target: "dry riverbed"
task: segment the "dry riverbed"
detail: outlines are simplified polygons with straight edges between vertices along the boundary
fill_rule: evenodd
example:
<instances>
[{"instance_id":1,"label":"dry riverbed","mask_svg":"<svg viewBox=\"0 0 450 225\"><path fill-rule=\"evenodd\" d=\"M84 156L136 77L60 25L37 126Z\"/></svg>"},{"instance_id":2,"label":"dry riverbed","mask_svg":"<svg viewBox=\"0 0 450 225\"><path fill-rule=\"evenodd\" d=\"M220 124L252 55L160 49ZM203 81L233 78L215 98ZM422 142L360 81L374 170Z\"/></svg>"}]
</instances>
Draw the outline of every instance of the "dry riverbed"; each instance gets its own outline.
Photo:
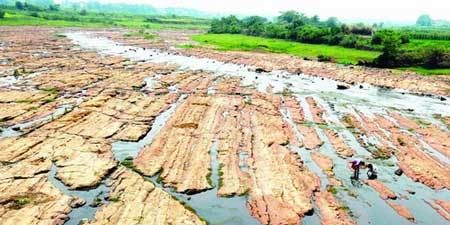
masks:
<instances>
[{"instance_id":1,"label":"dry riverbed","mask_svg":"<svg viewBox=\"0 0 450 225\"><path fill-rule=\"evenodd\" d=\"M0 224L149 224L270 224L274 225L317 224L384 224L386 220L393 224L447 224L450 216L450 136L449 127L450 105L446 99L450 90L448 77L429 78L412 75L392 75L387 71L307 61L289 56L259 53L219 52L209 49L177 49L192 33L165 31L155 41L126 36L124 30L90 31L27 27L1 27L0 37ZM360 182L351 181L347 163L353 158L362 158L377 166L379 179L368 181L363 169ZM399 168L404 174L394 175ZM341 81L355 84L346 86ZM409 92L426 94L421 96Z\"/></svg>"}]
</instances>

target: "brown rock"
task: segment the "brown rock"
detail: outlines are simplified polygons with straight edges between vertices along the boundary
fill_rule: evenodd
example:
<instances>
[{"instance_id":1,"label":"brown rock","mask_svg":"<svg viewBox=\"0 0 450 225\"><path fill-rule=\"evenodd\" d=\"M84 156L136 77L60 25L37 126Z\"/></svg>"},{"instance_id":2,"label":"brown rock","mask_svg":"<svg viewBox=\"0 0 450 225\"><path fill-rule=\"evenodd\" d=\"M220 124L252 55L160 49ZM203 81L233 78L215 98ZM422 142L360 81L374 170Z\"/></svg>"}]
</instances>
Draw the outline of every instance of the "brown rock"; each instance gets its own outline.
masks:
<instances>
[{"instance_id":1,"label":"brown rock","mask_svg":"<svg viewBox=\"0 0 450 225\"><path fill-rule=\"evenodd\" d=\"M397 195L387 187L381 181L375 180L365 180L364 182L373 188L379 193L381 198L385 200L388 199L396 199L397 197Z\"/></svg>"},{"instance_id":2,"label":"brown rock","mask_svg":"<svg viewBox=\"0 0 450 225\"><path fill-rule=\"evenodd\" d=\"M86 223L90 225L97 225L108 224L112 225L125 224L133 224L137 222L143 224L147 224L151 225L155 224L179 224L198 225L206 223L193 213L186 208L174 198L161 189L157 188L149 181L144 180L141 176L123 167L121 167L111 175L112 181L110 197L116 199L115 201L103 206L96 212L95 219Z\"/></svg>"},{"instance_id":3,"label":"brown rock","mask_svg":"<svg viewBox=\"0 0 450 225\"><path fill-rule=\"evenodd\" d=\"M342 208L342 207L335 198L332 193L324 191L326 192L317 192L315 195L315 200L318 207L320 211L319 210L322 225L357 225Z\"/></svg>"},{"instance_id":4,"label":"brown rock","mask_svg":"<svg viewBox=\"0 0 450 225\"><path fill-rule=\"evenodd\" d=\"M414 216L411 213L406 207L400 204L395 203L392 201L386 201L398 214L406 219L414 222L415 220Z\"/></svg>"}]
</instances>

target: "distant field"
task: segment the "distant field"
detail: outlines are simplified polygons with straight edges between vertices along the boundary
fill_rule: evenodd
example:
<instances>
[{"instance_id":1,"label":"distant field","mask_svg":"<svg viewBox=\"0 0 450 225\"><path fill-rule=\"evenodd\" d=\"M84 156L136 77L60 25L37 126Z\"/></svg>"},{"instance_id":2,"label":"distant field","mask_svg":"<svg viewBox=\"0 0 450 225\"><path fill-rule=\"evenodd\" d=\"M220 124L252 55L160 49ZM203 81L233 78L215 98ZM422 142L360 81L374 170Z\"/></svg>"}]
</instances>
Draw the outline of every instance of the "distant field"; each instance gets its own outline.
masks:
<instances>
[{"instance_id":1,"label":"distant field","mask_svg":"<svg viewBox=\"0 0 450 225\"><path fill-rule=\"evenodd\" d=\"M211 45L220 50L262 51L278 53L285 53L302 57L317 58L318 55L325 55L334 58L338 63L347 64L355 64L360 60L374 60L381 52L359 50L337 46L322 45L316 44L309 44L290 41L249 36L244 35L224 34L202 34L191 37L192 39L204 45ZM411 40L411 42L402 46L405 49L418 50L428 46L442 46L448 50L450 50L450 41L440 40ZM409 67L407 68L398 68L401 70L410 70L425 75L450 75L450 68L438 69L428 69L420 67ZM191 46L181 46L184 47L193 47Z\"/></svg>"},{"instance_id":2,"label":"distant field","mask_svg":"<svg viewBox=\"0 0 450 225\"><path fill-rule=\"evenodd\" d=\"M413 39L408 43L403 45L402 48L408 50L418 50L431 47L440 47L445 49L447 51L445 52L450 52L450 40L419 40Z\"/></svg>"},{"instance_id":3,"label":"distant field","mask_svg":"<svg viewBox=\"0 0 450 225\"><path fill-rule=\"evenodd\" d=\"M264 51L278 53L286 53L302 57L317 58L320 54L334 58L338 63L347 64L355 64L360 60L372 60L377 57L380 53L378 52L353 49L335 46L312 44L308 44L282 40L241 35L227 34L204 34L193 36L193 40L197 41L203 44L209 44L215 46L220 50Z\"/></svg>"},{"instance_id":4,"label":"distant field","mask_svg":"<svg viewBox=\"0 0 450 225\"><path fill-rule=\"evenodd\" d=\"M203 19L188 18L182 17L175 18L153 17L148 18L144 16L136 16L120 14L89 13L86 15L80 15L74 12L66 12L62 11L58 12L39 12L35 13L23 11L9 10L3 19L0 19L0 26L20 26L24 25L39 26L68 27L91 27L95 28L102 27L121 27L134 28L157 29L208 29L208 21Z\"/></svg>"}]
</instances>

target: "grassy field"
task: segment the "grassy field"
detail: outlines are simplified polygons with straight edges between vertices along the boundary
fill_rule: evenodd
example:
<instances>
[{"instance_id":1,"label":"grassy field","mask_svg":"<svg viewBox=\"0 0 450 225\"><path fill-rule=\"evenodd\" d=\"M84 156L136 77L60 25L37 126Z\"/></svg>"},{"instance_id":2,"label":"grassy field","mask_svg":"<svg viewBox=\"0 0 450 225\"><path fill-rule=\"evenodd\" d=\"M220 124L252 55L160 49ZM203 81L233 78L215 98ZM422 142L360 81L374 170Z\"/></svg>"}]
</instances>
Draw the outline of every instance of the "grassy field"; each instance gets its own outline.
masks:
<instances>
[{"instance_id":1,"label":"grassy field","mask_svg":"<svg viewBox=\"0 0 450 225\"><path fill-rule=\"evenodd\" d=\"M0 19L0 26L24 26L22 25L39 26L66 27L90 27L94 28L111 27L117 27L155 29L198 29L207 30L209 21L202 19L180 17L176 18L166 18L162 17L155 20L154 18L150 19L144 16L136 15L117 14L95 13L89 13L86 15L80 15L77 13L69 11L51 12L40 12L34 13L25 11L7 10L6 12L5 18Z\"/></svg>"},{"instance_id":2,"label":"grassy field","mask_svg":"<svg viewBox=\"0 0 450 225\"><path fill-rule=\"evenodd\" d=\"M193 40L201 43L215 46L219 50L232 50L255 51L262 51L278 53L286 53L302 57L316 58L320 55L328 56L334 58L338 63L347 64L355 64L360 60L372 60L380 54L379 52L368 51L346 48L338 46L334 46L313 44L308 44L282 40L231 34L203 34L199 35L193 36Z\"/></svg>"},{"instance_id":3,"label":"grassy field","mask_svg":"<svg viewBox=\"0 0 450 225\"><path fill-rule=\"evenodd\" d=\"M450 52L450 41L448 40L421 40L413 39L408 43L403 45L402 48L408 50L420 50L425 48L434 47L438 47L443 48L447 51L445 52Z\"/></svg>"},{"instance_id":4,"label":"grassy field","mask_svg":"<svg viewBox=\"0 0 450 225\"><path fill-rule=\"evenodd\" d=\"M375 59L381 52L359 50L335 46L301 43L297 42L241 35L229 34L202 34L191 37L192 39L204 45L211 45L220 50L261 51L279 53L285 53L302 57L315 58L319 55L329 56L335 59L336 62L344 64L355 64L360 60L364 60L369 61ZM440 40L411 40L411 42L402 46L405 49L418 50L427 46L440 46L450 50L450 41ZM439 75L443 74L448 75L450 74L450 68L438 69L428 69L420 67L410 67L406 68L398 68L401 70L407 70L416 72L425 75ZM185 48L194 46L181 46Z\"/></svg>"}]
</instances>

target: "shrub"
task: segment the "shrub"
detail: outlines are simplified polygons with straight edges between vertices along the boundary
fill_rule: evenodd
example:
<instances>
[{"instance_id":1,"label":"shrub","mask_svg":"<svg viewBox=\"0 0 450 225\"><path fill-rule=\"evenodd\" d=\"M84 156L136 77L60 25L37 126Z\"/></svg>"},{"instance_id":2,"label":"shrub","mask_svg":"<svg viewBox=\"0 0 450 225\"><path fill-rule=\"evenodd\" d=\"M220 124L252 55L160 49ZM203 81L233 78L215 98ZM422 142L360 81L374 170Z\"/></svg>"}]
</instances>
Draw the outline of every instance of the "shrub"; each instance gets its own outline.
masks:
<instances>
[{"instance_id":1,"label":"shrub","mask_svg":"<svg viewBox=\"0 0 450 225\"><path fill-rule=\"evenodd\" d=\"M36 12L32 12L28 14L30 15L29 16L35 17L39 17L39 14Z\"/></svg>"},{"instance_id":2,"label":"shrub","mask_svg":"<svg viewBox=\"0 0 450 225\"><path fill-rule=\"evenodd\" d=\"M0 19L3 19L5 16L5 11L0 10Z\"/></svg>"},{"instance_id":3,"label":"shrub","mask_svg":"<svg viewBox=\"0 0 450 225\"><path fill-rule=\"evenodd\" d=\"M345 35L340 42L339 45L344 47L351 48L355 48L357 40L357 39L356 35Z\"/></svg>"},{"instance_id":4,"label":"shrub","mask_svg":"<svg viewBox=\"0 0 450 225\"><path fill-rule=\"evenodd\" d=\"M424 60L424 66L428 68L438 68L442 66L440 65L444 63L447 64L448 62L448 56L446 59L445 54L445 50L442 48L431 48L426 50Z\"/></svg>"},{"instance_id":5,"label":"shrub","mask_svg":"<svg viewBox=\"0 0 450 225\"><path fill-rule=\"evenodd\" d=\"M332 62L335 60L330 56L328 56L320 54L317 58L319 62Z\"/></svg>"},{"instance_id":6,"label":"shrub","mask_svg":"<svg viewBox=\"0 0 450 225\"><path fill-rule=\"evenodd\" d=\"M82 9L79 14L83 16L87 15L87 13L86 9Z\"/></svg>"},{"instance_id":7,"label":"shrub","mask_svg":"<svg viewBox=\"0 0 450 225\"><path fill-rule=\"evenodd\" d=\"M320 28L316 26L308 25L306 25L301 27L297 34L297 40L304 42L311 43L321 43L325 42L323 37L330 34L329 30L326 28Z\"/></svg>"},{"instance_id":8,"label":"shrub","mask_svg":"<svg viewBox=\"0 0 450 225\"><path fill-rule=\"evenodd\" d=\"M283 39L287 38L288 32L287 28L285 24L275 23L268 23L265 30L264 36L271 38L278 38Z\"/></svg>"}]
</instances>

